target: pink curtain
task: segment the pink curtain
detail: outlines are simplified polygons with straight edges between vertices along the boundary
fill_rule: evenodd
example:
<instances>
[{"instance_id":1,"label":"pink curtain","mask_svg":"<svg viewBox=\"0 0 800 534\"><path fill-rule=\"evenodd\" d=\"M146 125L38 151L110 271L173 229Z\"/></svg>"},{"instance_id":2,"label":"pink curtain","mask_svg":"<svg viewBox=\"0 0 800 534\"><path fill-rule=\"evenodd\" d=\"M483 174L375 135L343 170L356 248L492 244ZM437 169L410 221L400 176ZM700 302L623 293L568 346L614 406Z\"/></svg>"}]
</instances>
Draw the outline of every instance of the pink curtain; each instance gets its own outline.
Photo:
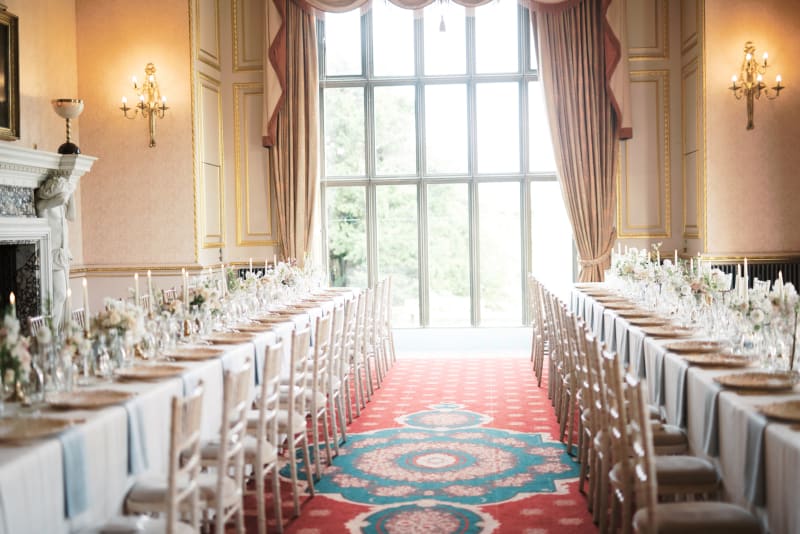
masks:
<instances>
[{"instance_id":1,"label":"pink curtain","mask_svg":"<svg viewBox=\"0 0 800 534\"><path fill-rule=\"evenodd\" d=\"M274 82L276 87L281 87L280 96L275 103L277 107L270 119L273 130L268 133L269 139L268 163L270 175L274 181L276 198L278 233L283 258L296 258L302 264L311 247L314 207L317 193L319 173L318 169L319 137L317 38L315 17L290 0L279 0L271 3L280 14L282 27L278 30L281 58L285 63L275 74L280 74ZM272 63L274 49L270 49L269 59ZM269 87L265 82L265 95Z\"/></svg>"},{"instance_id":2,"label":"pink curtain","mask_svg":"<svg viewBox=\"0 0 800 534\"><path fill-rule=\"evenodd\" d=\"M580 281L602 281L604 270L610 265L610 253L616 238L615 219L615 173L620 125L606 77L607 61L604 16L607 0L571 0L558 9L538 9L536 16L541 51L542 77L562 193L573 230L580 259Z\"/></svg>"}]
</instances>

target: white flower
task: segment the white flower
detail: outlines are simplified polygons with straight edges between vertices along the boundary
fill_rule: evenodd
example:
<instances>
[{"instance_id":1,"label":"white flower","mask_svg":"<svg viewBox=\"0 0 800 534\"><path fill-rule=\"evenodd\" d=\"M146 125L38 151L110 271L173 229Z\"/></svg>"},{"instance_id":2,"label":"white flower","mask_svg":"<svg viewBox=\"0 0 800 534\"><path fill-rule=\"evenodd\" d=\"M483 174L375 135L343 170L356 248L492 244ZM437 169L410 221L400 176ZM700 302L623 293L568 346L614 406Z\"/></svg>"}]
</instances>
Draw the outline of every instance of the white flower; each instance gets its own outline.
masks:
<instances>
[{"instance_id":1,"label":"white flower","mask_svg":"<svg viewBox=\"0 0 800 534\"><path fill-rule=\"evenodd\" d=\"M36 337L37 343L41 346L49 345L52 341L52 334L48 326L42 325L36 333Z\"/></svg>"},{"instance_id":2,"label":"white flower","mask_svg":"<svg viewBox=\"0 0 800 534\"><path fill-rule=\"evenodd\" d=\"M758 308L752 310L750 314L750 318L754 325L758 325L762 324L766 318L766 316L762 309Z\"/></svg>"}]
</instances>

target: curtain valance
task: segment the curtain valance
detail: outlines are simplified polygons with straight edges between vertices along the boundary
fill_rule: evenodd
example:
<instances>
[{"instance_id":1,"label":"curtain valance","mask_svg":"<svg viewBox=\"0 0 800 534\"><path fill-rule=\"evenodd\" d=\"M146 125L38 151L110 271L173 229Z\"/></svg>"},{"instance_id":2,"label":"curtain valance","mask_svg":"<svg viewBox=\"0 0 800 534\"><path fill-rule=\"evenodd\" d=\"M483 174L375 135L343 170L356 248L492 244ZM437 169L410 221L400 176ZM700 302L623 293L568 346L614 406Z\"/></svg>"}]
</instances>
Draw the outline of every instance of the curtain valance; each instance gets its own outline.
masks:
<instances>
[{"instance_id":1,"label":"curtain valance","mask_svg":"<svg viewBox=\"0 0 800 534\"><path fill-rule=\"evenodd\" d=\"M630 88L627 46L626 21L626 0L602 0L603 47L606 68L605 74L609 97L613 106L617 120L617 134L620 139L628 139L633 136L630 106ZM561 13L576 6L586 0L530 0L530 10L542 13L555 14Z\"/></svg>"}]
</instances>

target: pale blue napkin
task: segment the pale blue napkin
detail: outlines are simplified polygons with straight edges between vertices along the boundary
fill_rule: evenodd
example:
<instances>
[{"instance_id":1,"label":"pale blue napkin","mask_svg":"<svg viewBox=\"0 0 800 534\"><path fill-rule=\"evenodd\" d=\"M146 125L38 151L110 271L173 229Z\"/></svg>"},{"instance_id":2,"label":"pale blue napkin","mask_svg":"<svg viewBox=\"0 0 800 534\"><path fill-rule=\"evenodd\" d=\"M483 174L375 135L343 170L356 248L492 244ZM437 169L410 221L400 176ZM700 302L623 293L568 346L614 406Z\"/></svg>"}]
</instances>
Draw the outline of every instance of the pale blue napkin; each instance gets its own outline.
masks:
<instances>
[{"instance_id":1,"label":"pale blue napkin","mask_svg":"<svg viewBox=\"0 0 800 534\"><path fill-rule=\"evenodd\" d=\"M618 352L615 334L616 330L616 323L620 320L615 314L609 313L609 316L604 319L604 337L603 339L607 347L612 351Z\"/></svg>"},{"instance_id":2,"label":"pale blue napkin","mask_svg":"<svg viewBox=\"0 0 800 534\"><path fill-rule=\"evenodd\" d=\"M669 358L669 360L664 360L672 366L677 366L677 378L676 405L675 404L677 421L674 423L681 428L685 429L687 426L686 399L686 381L689 365L682 358L679 363Z\"/></svg>"},{"instance_id":3,"label":"pale blue napkin","mask_svg":"<svg viewBox=\"0 0 800 534\"><path fill-rule=\"evenodd\" d=\"M653 377L653 383L655 391L653 393L654 402L659 406L665 406L665 401L664 362L665 350L651 345L646 350L654 351L653 360L653 367L652 371Z\"/></svg>"},{"instance_id":4,"label":"pale blue napkin","mask_svg":"<svg viewBox=\"0 0 800 534\"><path fill-rule=\"evenodd\" d=\"M60 434L59 439L62 449L63 478L65 506L65 514L68 519L74 517L85 511L88 507L88 489L86 477L85 440L81 430L76 427Z\"/></svg>"},{"instance_id":5,"label":"pale blue napkin","mask_svg":"<svg viewBox=\"0 0 800 534\"><path fill-rule=\"evenodd\" d=\"M705 429L703 447L706 454L712 457L719 457L718 417L718 396L723 388L714 382L706 392L705 399Z\"/></svg>"},{"instance_id":6,"label":"pale blue napkin","mask_svg":"<svg viewBox=\"0 0 800 534\"><path fill-rule=\"evenodd\" d=\"M630 363L629 331L628 330L630 326L628 322L620 319L615 322L615 332L616 348L617 352L622 358L624 366L627 367Z\"/></svg>"},{"instance_id":7,"label":"pale blue napkin","mask_svg":"<svg viewBox=\"0 0 800 534\"><path fill-rule=\"evenodd\" d=\"M133 402L129 402L124 405L127 415L127 428L128 436L127 440L128 450L128 475L137 475L146 470L148 466L144 419L141 407Z\"/></svg>"},{"instance_id":8,"label":"pale blue napkin","mask_svg":"<svg viewBox=\"0 0 800 534\"><path fill-rule=\"evenodd\" d=\"M763 444L765 430L767 423L767 418L760 413L748 411L746 454L744 470L745 490L745 496L752 505L761 506L765 504L764 448Z\"/></svg>"},{"instance_id":9,"label":"pale blue napkin","mask_svg":"<svg viewBox=\"0 0 800 534\"><path fill-rule=\"evenodd\" d=\"M634 367L635 372L637 377L644 379L647 375L646 370L644 346L644 333L640 330L631 330L628 335L629 347L629 355L630 361Z\"/></svg>"}]
</instances>

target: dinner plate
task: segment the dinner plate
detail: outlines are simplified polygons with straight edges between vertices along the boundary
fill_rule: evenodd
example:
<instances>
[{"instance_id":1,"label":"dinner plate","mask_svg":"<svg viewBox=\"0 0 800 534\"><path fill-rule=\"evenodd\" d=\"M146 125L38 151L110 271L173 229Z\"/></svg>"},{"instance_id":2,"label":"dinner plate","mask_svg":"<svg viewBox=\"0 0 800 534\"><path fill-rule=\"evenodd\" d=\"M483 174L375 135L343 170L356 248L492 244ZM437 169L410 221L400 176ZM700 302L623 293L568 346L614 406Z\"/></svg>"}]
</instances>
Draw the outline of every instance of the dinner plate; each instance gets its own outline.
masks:
<instances>
[{"instance_id":1,"label":"dinner plate","mask_svg":"<svg viewBox=\"0 0 800 534\"><path fill-rule=\"evenodd\" d=\"M795 400L783 401L760 406L756 408L763 414L771 418L789 422L800 422L800 400Z\"/></svg>"},{"instance_id":2,"label":"dinner plate","mask_svg":"<svg viewBox=\"0 0 800 534\"><path fill-rule=\"evenodd\" d=\"M212 344L238 344L252 341L254 337L252 333L238 332L219 332L208 335L204 338Z\"/></svg>"},{"instance_id":3,"label":"dinner plate","mask_svg":"<svg viewBox=\"0 0 800 534\"><path fill-rule=\"evenodd\" d=\"M746 372L719 376L714 378L714 380L724 386L732 388L777 391L792 389L797 382L797 375L793 373L781 372Z\"/></svg>"},{"instance_id":4,"label":"dinner plate","mask_svg":"<svg viewBox=\"0 0 800 534\"><path fill-rule=\"evenodd\" d=\"M283 323L287 323L292 322L291 318L283 316L273 315L268 316L259 316L252 319L263 324L269 325Z\"/></svg>"},{"instance_id":5,"label":"dinner plate","mask_svg":"<svg viewBox=\"0 0 800 534\"><path fill-rule=\"evenodd\" d=\"M262 333L271 330L271 328L269 325L258 322L257 323L236 325L234 329L239 332L250 333Z\"/></svg>"},{"instance_id":6,"label":"dinner plate","mask_svg":"<svg viewBox=\"0 0 800 534\"><path fill-rule=\"evenodd\" d=\"M649 316L650 317L642 317L626 318L631 325L639 327L644 327L667 326L670 324L668 320L661 318Z\"/></svg>"},{"instance_id":7,"label":"dinner plate","mask_svg":"<svg viewBox=\"0 0 800 534\"><path fill-rule=\"evenodd\" d=\"M726 344L722 342L710 340L683 340L666 343L664 346L668 351L678 353L708 353L719 352L725 348Z\"/></svg>"},{"instance_id":8,"label":"dinner plate","mask_svg":"<svg viewBox=\"0 0 800 534\"><path fill-rule=\"evenodd\" d=\"M618 316L629 319L653 318L652 314L648 311L639 309L634 307L630 309L620 309L615 311Z\"/></svg>"},{"instance_id":9,"label":"dinner plate","mask_svg":"<svg viewBox=\"0 0 800 534\"><path fill-rule=\"evenodd\" d=\"M665 325L661 326L644 326L640 329L647 335L662 338L675 338L688 337L694 334L693 332L670 325Z\"/></svg>"},{"instance_id":10,"label":"dinner plate","mask_svg":"<svg viewBox=\"0 0 800 534\"><path fill-rule=\"evenodd\" d=\"M202 346L186 346L184 347L179 347L165 352L163 356L170 359L177 360L198 361L212 359L220 356L224 354L224 351L218 348Z\"/></svg>"},{"instance_id":11,"label":"dinner plate","mask_svg":"<svg viewBox=\"0 0 800 534\"><path fill-rule=\"evenodd\" d=\"M96 409L118 404L124 402L132 397L133 393L129 392L103 389L95 389L91 390L81 390L77 391L48 394L46 398L46 402L51 408L67 410L82 409Z\"/></svg>"},{"instance_id":12,"label":"dinner plate","mask_svg":"<svg viewBox=\"0 0 800 534\"><path fill-rule=\"evenodd\" d=\"M63 419L48 417L32 417L28 418L12 417L0 419L0 442L17 442L37 439L53 435L62 431L68 428L72 425L72 421Z\"/></svg>"},{"instance_id":13,"label":"dinner plate","mask_svg":"<svg viewBox=\"0 0 800 534\"><path fill-rule=\"evenodd\" d=\"M698 366L737 368L750 366L753 361L748 358L736 355L720 353L687 353L680 356L689 363Z\"/></svg>"},{"instance_id":14,"label":"dinner plate","mask_svg":"<svg viewBox=\"0 0 800 534\"><path fill-rule=\"evenodd\" d=\"M185 371L184 367L166 364L155 364L153 365L143 365L117 369L114 375L121 380L156 380L175 376L180 374Z\"/></svg>"}]
</instances>

